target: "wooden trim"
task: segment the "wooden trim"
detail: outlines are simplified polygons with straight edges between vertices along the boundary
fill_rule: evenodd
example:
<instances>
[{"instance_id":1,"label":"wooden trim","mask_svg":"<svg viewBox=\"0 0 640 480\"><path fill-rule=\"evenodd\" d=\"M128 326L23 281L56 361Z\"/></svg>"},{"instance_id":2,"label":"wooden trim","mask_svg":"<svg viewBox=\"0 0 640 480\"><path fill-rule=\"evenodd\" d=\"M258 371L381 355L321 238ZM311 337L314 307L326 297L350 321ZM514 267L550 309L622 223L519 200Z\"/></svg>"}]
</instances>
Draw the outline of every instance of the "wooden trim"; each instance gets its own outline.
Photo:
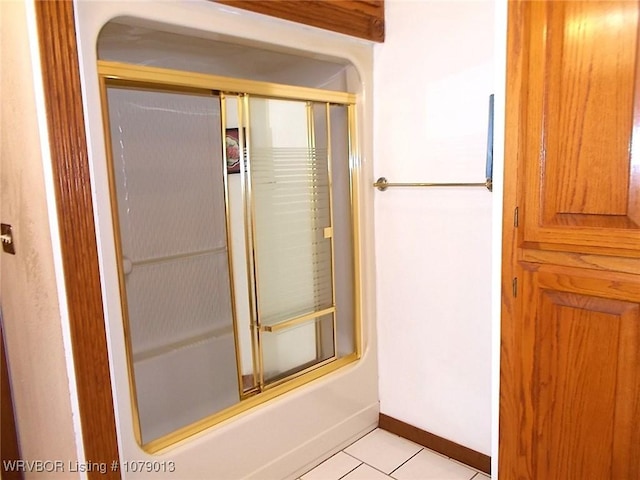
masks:
<instances>
[{"instance_id":1,"label":"wooden trim","mask_svg":"<svg viewBox=\"0 0 640 480\"><path fill-rule=\"evenodd\" d=\"M58 216L60 226L61 252L67 296L69 318L85 458L91 462L106 463L109 467L106 475L94 470L87 474L90 480L121 479L119 471L112 471L111 464L119 458L102 301L87 150L74 22L73 2L69 1L40 1L34 2L38 27L45 99Z\"/></svg>"},{"instance_id":2,"label":"wooden trim","mask_svg":"<svg viewBox=\"0 0 640 480\"><path fill-rule=\"evenodd\" d=\"M640 258L619 257L606 255L583 254L571 252L543 250L520 248L518 254L519 262L562 265L562 266L592 269L597 270L636 274L640 271Z\"/></svg>"},{"instance_id":3,"label":"wooden trim","mask_svg":"<svg viewBox=\"0 0 640 480\"><path fill-rule=\"evenodd\" d=\"M490 475L491 467L491 457L463 446L454 442L438 436L386 415L380 412L378 427L414 442L425 447L486 473Z\"/></svg>"},{"instance_id":4,"label":"wooden trim","mask_svg":"<svg viewBox=\"0 0 640 480\"><path fill-rule=\"evenodd\" d=\"M3 480L23 480L24 476L22 471L18 469L14 469L10 470L5 467L5 462L19 460L21 459L12 398L11 387L4 343L4 335L1 314L0 315L0 356L1 366L0 375L1 385L0 389L1 423L0 448L0 459L2 463L0 470Z\"/></svg>"},{"instance_id":5,"label":"wooden trim","mask_svg":"<svg viewBox=\"0 0 640 480\"><path fill-rule=\"evenodd\" d=\"M521 372L522 365L518 355L521 340L517 333L518 310L522 307L522 293L518 297L518 276L522 276L522 271L519 265L518 246L523 240L522 234L523 228L515 225L514 212L517 207L519 220L527 213L524 204L520 206L519 191L523 191L525 175L518 175L518 153L524 141L526 126L523 122L528 90L523 78L524 67L528 62L528 42L524 20L528 1L508 1L507 56L506 77L504 162L502 238L500 375L498 470L506 478L516 478L524 472L532 472L527 468L522 468L520 449L527 450L522 446L521 427L518 423L523 418L522 403L514 392L519 392L521 379L513 372Z\"/></svg>"},{"instance_id":6,"label":"wooden trim","mask_svg":"<svg viewBox=\"0 0 640 480\"><path fill-rule=\"evenodd\" d=\"M275 17L377 42L384 42L385 34L384 0L231 0L212 0L219 3Z\"/></svg>"}]
</instances>

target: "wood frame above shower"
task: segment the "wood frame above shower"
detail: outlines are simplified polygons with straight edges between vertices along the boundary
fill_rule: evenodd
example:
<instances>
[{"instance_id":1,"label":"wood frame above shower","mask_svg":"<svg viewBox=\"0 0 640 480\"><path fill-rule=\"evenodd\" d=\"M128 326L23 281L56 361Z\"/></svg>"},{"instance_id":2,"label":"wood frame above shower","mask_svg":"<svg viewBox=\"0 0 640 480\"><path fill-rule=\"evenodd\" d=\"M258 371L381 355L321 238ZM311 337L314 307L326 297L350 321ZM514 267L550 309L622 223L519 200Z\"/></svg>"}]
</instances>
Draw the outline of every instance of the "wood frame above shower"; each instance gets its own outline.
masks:
<instances>
[{"instance_id":1,"label":"wood frame above shower","mask_svg":"<svg viewBox=\"0 0 640 480\"><path fill-rule=\"evenodd\" d=\"M384 0L269 0L265 1L257 0L213 0L219 3L316 27L377 42L384 42L385 34Z\"/></svg>"}]
</instances>

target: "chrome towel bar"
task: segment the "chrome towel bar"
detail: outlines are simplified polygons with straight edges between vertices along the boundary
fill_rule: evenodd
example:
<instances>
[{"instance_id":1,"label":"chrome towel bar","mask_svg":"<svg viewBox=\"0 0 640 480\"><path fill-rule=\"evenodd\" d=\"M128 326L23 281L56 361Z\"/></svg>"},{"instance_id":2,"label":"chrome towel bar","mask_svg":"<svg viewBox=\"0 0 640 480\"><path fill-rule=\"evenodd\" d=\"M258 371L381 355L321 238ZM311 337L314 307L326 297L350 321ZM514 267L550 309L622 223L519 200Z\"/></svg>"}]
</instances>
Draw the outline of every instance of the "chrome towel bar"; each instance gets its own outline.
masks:
<instances>
[{"instance_id":1,"label":"chrome towel bar","mask_svg":"<svg viewBox=\"0 0 640 480\"><path fill-rule=\"evenodd\" d=\"M489 95L489 113L486 157L485 166L485 175L486 181L481 183L461 183L457 182L453 183L390 183L386 177L381 177L372 185L380 191L384 191L391 187L484 187L492 192L493 164L493 148L494 126L494 94Z\"/></svg>"},{"instance_id":2,"label":"chrome towel bar","mask_svg":"<svg viewBox=\"0 0 640 480\"><path fill-rule=\"evenodd\" d=\"M381 191L385 191L390 187L484 187L491 191L492 191L492 181L489 177L485 182L479 183L390 183L386 177L381 177L372 185Z\"/></svg>"}]
</instances>

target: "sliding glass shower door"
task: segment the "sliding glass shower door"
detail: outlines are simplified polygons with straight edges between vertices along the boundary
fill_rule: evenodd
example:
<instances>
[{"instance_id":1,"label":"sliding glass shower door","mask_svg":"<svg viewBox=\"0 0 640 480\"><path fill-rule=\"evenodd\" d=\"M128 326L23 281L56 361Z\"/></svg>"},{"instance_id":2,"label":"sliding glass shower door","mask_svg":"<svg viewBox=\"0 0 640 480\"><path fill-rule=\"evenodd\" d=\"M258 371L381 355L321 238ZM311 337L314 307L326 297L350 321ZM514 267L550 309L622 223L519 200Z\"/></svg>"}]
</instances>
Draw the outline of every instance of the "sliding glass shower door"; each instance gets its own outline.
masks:
<instances>
[{"instance_id":1,"label":"sliding glass shower door","mask_svg":"<svg viewBox=\"0 0 640 480\"><path fill-rule=\"evenodd\" d=\"M214 88L216 82L235 86L234 80L203 76L195 80L182 72L108 64L102 80L115 241L134 420L138 440L147 451L155 451L280 393L358 358L356 288L352 226L351 189L353 107L347 94L303 89L294 95L279 86L280 98L269 94L274 86L239 82L257 93ZM337 215L334 210L335 197L343 204Z\"/></svg>"},{"instance_id":2,"label":"sliding glass shower door","mask_svg":"<svg viewBox=\"0 0 640 480\"><path fill-rule=\"evenodd\" d=\"M248 97L249 132L248 145L250 197L254 218L254 239L258 324L260 331L261 380L267 385L335 357L335 309L333 281L332 225L328 146L326 105L300 101ZM316 141L316 129L324 133L320 145Z\"/></svg>"},{"instance_id":3,"label":"sliding glass shower door","mask_svg":"<svg viewBox=\"0 0 640 480\"><path fill-rule=\"evenodd\" d=\"M107 89L110 127L112 172L115 192L113 215L117 218L118 239L122 292L130 352L131 375L135 378L136 404L143 444L238 402L238 382L231 302L223 176L223 166L219 160L221 156L220 102L218 96L112 86Z\"/></svg>"}]
</instances>

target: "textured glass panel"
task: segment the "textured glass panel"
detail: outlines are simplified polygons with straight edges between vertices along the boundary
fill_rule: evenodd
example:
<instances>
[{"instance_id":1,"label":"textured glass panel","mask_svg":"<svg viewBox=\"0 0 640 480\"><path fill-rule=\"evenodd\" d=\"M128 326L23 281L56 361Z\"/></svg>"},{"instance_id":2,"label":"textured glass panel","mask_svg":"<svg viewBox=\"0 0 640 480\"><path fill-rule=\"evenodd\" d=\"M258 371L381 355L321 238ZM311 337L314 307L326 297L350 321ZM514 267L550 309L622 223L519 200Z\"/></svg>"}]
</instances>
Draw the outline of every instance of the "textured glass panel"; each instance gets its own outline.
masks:
<instances>
[{"instance_id":1,"label":"textured glass panel","mask_svg":"<svg viewBox=\"0 0 640 480\"><path fill-rule=\"evenodd\" d=\"M273 325L333 306L333 280L331 228L331 207L326 120L326 110L306 102L250 98L249 163L254 220L254 241L258 319L262 326ZM333 313L320 320L312 321L276 333L262 332L261 339L263 378L268 383L298 372L334 355Z\"/></svg>"},{"instance_id":2,"label":"textured glass panel","mask_svg":"<svg viewBox=\"0 0 640 480\"><path fill-rule=\"evenodd\" d=\"M331 162L333 203L340 207L333 210L334 234L336 289L335 293L336 311L337 345L339 357L355 352L356 348L355 344L354 275L354 264L350 175L348 125L348 114L346 106L338 105L331 105L330 110L331 140Z\"/></svg>"},{"instance_id":3,"label":"textured glass panel","mask_svg":"<svg viewBox=\"0 0 640 480\"><path fill-rule=\"evenodd\" d=\"M217 337L209 337L157 356L144 359L135 363L135 373L141 429L144 443L167 434L181 427L192 423L238 402L237 374L233 365L234 349L233 336L231 332Z\"/></svg>"},{"instance_id":4,"label":"textured glass panel","mask_svg":"<svg viewBox=\"0 0 640 480\"><path fill-rule=\"evenodd\" d=\"M223 179L223 168L219 98L211 96L110 87L108 93L112 155L118 212L120 238L128 311L128 319L139 414L143 444L232 405L239 400L231 305Z\"/></svg>"},{"instance_id":5,"label":"textured glass panel","mask_svg":"<svg viewBox=\"0 0 640 480\"><path fill-rule=\"evenodd\" d=\"M348 110L346 105L329 105L329 131L327 127L327 105L323 103L313 103L315 145L326 145L330 142L331 157L329 162L332 192L332 202L335 207L332 212L334 252L336 321L338 358L355 352L354 274L350 178L348 126Z\"/></svg>"},{"instance_id":6,"label":"textured glass panel","mask_svg":"<svg viewBox=\"0 0 640 480\"><path fill-rule=\"evenodd\" d=\"M144 265L134 266L130 274L126 275L126 282L132 342L134 357L148 350L183 341L196 336L216 331L232 329L229 288L227 252L223 250L219 252Z\"/></svg>"},{"instance_id":7,"label":"textured glass panel","mask_svg":"<svg viewBox=\"0 0 640 480\"><path fill-rule=\"evenodd\" d=\"M265 332L262 336L262 347L264 351L263 362L264 379L265 383L276 381L301 371L334 356L333 325L333 314L328 314L306 323L276 332Z\"/></svg>"},{"instance_id":8,"label":"textured glass panel","mask_svg":"<svg viewBox=\"0 0 640 480\"><path fill-rule=\"evenodd\" d=\"M333 305L331 251L331 239L325 237L325 228L331 226L330 211L329 182L326 145L313 145L307 103L301 102L252 98L250 104L250 164L255 230L254 234L259 317L262 325L272 325L299 315L321 310Z\"/></svg>"},{"instance_id":9,"label":"textured glass panel","mask_svg":"<svg viewBox=\"0 0 640 480\"><path fill-rule=\"evenodd\" d=\"M226 230L219 226L225 224L221 168L213 168L221 152L220 137L219 102L218 98L174 93L126 89L110 87L108 91L114 170L116 182L122 241L124 255L132 261L151 259L176 254L197 252L226 246Z\"/></svg>"}]
</instances>

